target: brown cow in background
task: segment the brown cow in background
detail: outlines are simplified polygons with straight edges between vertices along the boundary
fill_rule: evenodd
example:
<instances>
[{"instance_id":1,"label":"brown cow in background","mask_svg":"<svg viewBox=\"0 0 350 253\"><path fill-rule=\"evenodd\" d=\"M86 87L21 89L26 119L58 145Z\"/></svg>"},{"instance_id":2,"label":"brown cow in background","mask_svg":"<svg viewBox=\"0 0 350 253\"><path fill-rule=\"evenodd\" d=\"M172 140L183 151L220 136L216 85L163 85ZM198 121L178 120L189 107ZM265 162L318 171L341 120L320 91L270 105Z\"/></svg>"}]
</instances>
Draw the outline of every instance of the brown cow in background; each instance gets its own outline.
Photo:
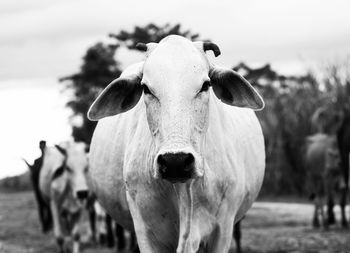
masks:
<instances>
[{"instance_id":1,"label":"brown cow in background","mask_svg":"<svg viewBox=\"0 0 350 253\"><path fill-rule=\"evenodd\" d=\"M44 151L46 147L46 142L42 140L42 141L39 142L39 147L41 151L41 156L34 161L33 165L31 165L24 159L23 159L29 168L32 185L37 204L38 210L39 219L41 224L42 230L45 234L46 233L52 228L53 221L52 223L52 217L50 207L44 200L43 197L40 192L39 187L39 177L43 161L44 153Z\"/></svg>"},{"instance_id":2,"label":"brown cow in background","mask_svg":"<svg viewBox=\"0 0 350 253\"><path fill-rule=\"evenodd\" d=\"M333 135L337 135L338 147L340 152L341 168L341 172L345 186L341 189L340 196L341 223L343 227L347 227L348 223L345 211L347 200L349 185L349 164L350 142L350 110L345 108L338 108L333 104L330 105L326 105L317 109L312 117L311 122L315 130L319 133L324 133ZM330 224L335 223L335 219L333 210L334 204L333 199L329 199L327 204L328 218Z\"/></svg>"},{"instance_id":3,"label":"brown cow in background","mask_svg":"<svg viewBox=\"0 0 350 253\"><path fill-rule=\"evenodd\" d=\"M333 201L336 192L346 187L341 171L340 164L340 157L337 140L336 136L324 134L316 134L307 138L306 151L306 162L308 187L315 205L315 210L313 220L313 224L316 228L320 226L319 217L321 215L322 225L326 227L333 222L330 221L335 218L330 216L330 211L326 220L323 209L324 205L331 200Z\"/></svg>"}]
</instances>

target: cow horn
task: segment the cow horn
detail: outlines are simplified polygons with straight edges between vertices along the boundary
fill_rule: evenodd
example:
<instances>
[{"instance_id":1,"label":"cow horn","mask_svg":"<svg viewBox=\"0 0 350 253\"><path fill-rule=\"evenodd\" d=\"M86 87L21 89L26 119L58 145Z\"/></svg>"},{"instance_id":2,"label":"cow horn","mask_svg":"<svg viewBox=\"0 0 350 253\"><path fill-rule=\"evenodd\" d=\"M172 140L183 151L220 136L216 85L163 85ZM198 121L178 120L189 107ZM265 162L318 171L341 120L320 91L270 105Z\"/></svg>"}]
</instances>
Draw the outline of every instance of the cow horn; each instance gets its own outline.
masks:
<instances>
[{"instance_id":1,"label":"cow horn","mask_svg":"<svg viewBox=\"0 0 350 253\"><path fill-rule=\"evenodd\" d=\"M148 54L153 51L153 50L158 44L159 43L151 42L146 44L144 43L138 42L140 43L137 43L135 47L137 47L135 48L141 51L145 52L149 53Z\"/></svg>"},{"instance_id":2,"label":"cow horn","mask_svg":"<svg viewBox=\"0 0 350 253\"><path fill-rule=\"evenodd\" d=\"M56 144L55 146L56 148L62 155L67 156L67 152L66 149L65 149L60 146Z\"/></svg>"},{"instance_id":3,"label":"cow horn","mask_svg":"<svg viewBox=\"0 0 350 253\"><path fill-rule=\"evenodd\" d=\"M210 50L213 51L213 52L216 58L217 57L221 54L221 52L219 48L215 43L209 42L203 42L203 50L206 51Z\"/></svg>"},{"instance_id":4,"label":"cow horn","mask_svg":"<svg viewBox=\"0 0 350 253\"><path fill-rule=\"evenodd\" d=\"M136 49L140 50L141 51L147 51L147 45L144 43L137 43L136 45Z\"/></svg>"},{"instance_id":5,"label":"cow horn","mask_svg":"<svg viewBox=\"0 0 350 253\"><path fill-rule=\"evenodd\" d=\"M32 168L32 164L31 166L26 159L22 158L21 158L26 164L29 168Z\"/></svg>"}]
</instances>

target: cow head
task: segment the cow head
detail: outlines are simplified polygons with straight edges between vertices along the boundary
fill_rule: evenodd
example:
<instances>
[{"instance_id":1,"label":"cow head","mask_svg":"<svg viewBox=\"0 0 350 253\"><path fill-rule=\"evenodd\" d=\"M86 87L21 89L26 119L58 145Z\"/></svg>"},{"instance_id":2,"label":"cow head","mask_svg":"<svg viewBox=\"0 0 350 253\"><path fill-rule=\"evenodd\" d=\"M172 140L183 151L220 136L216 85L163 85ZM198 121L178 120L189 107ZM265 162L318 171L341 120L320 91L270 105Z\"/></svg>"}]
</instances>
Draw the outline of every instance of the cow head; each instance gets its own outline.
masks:
<instances>
[{"instance_id":1,"label":"cow head","mask_svg":"<svg viewBox=\"0 0 350 253\"><path fill-rule=\"evenodd\" d=\"M88 170L88 163L87 146L83 143L72 143L74 144L60 145L56 145L56 147L65 157L64 165L62 166L68 176L68 183L73 193L74 197L75 197L81 200L88 198L87 174Z\"/></svg>"},{"instance_id":2,"label":"cow head","mask_svg":"<svg viewBox=\"0 0 350 253\"><path fill-rule=\"evenodd\" d=\"M215 98L212 93L225 104L259 110L263 108L264 104L262 99L253 87L241 76L232 70L213 66L206 57L205 51L212 50L216 56L220 54L219 48L214 43L200 42L192 42L182 37L173 35L165 38L158 44L152 43L138 47L147 51L147 57L145 61L131 66L124 71L120 77L112 82L99 96L88 111L88 119L95 120L125 112L132 108L137 104L141 97L145 104L148 124L152 136L156 145L157 153L154 160L153 172L154 178L163 178L173 183L186 181L192 178L201 177L204 172L204 165L202 149L204 139L208 126L209 108L210 100Z\"/></svg>"}]
</instances>

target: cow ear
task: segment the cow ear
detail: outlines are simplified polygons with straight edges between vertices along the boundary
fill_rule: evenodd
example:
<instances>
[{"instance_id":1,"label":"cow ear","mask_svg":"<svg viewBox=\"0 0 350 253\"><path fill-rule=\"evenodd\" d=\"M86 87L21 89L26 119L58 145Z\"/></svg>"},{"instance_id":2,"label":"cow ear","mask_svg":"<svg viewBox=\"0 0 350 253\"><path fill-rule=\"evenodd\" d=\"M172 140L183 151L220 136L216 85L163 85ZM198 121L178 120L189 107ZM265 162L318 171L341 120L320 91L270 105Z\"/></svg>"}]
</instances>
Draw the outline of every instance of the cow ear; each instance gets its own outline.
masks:
<instances>
[{"instance_id":1,"label":"cow ear","mask_svg":"<svg viewBox=\"0 0 350 253\"><path fill-rule=\"evenodd\" d=\"M67 154L67 150L59 145L56 144L55 146L58 151L64 156L68 155Z\"/></svg>"},{"instance_id":2,"label":"cow ear","mask_svg":"<svg viewBox=\"0 0 350 253\"><path fill-rule=\"evenodd\" d=\"M110 83L102 92L97 98L91 106L88 112L88 118L93 121L99 120L105 117L112 116L125 112L133 108L138 102L142 94L141 77L142 79L142 67L139 63L131 66L124 71L119 78Z\"/></svg>"},{"instance_id":3,"label":"cow ear","mask_svg":"<svg viewBox=\"0 0 350 253\"><path fill-rule=\"evenodd\" d=\"M217 67L213 67L210 71L209 75L214 92L217 97L223 102L229 105L241 107L248 108L255 110L262 110L264 107L264 101L258 93L249 82L236 72L230 69L221 68Z\"/></svg>"}]
</instances>

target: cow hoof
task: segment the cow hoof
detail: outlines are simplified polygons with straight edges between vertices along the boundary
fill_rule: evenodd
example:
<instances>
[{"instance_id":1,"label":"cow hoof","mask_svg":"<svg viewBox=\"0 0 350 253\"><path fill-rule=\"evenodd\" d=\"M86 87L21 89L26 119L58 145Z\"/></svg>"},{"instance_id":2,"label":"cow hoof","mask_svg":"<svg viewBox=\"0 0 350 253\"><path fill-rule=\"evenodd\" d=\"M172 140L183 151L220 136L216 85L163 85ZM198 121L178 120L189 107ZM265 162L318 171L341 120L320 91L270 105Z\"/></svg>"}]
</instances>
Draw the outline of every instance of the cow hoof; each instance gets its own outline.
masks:
<instances>
[{"instance_id":1,"label":"cow hoof","mask_svg":"<svg viewBox=\"0 0 350 253\"><path fill-rule=\"evenodd\" d=\"M133 253L140 253L139 247L137 245L137 248L136 246L132 252Z\"/></svg>"},{"instance_id":2,"label":"cow hoof","mask_svg":"<svg viewBox=\"0 0 350 253\"><path fill-rule=\"evenodd\" d=\"M312 224L313 226L313 228L319 228L320 227L320 223L319 222L314 220Z\"/></svg>"},{"instance_id":3,"label":"cow hoof","mask_svg":"<svg viewBox=\"0 0 350 253\"><path fill-rule=\"evenodd\" d=\"M59 253L72 253L70 249L68 248L70 247L65 246L63 247L59 250Z\"/></svg>"},{"instance_id":4,"label":"cow hoof","mask_svg":"<svg viewBox=\"0 0 350 253\"><path fill-rule=\"evenodd\" d=\"M348 228L348 222L344 220L342 222L342 227L344 228Z\"/></svg>"}]
</instances>

